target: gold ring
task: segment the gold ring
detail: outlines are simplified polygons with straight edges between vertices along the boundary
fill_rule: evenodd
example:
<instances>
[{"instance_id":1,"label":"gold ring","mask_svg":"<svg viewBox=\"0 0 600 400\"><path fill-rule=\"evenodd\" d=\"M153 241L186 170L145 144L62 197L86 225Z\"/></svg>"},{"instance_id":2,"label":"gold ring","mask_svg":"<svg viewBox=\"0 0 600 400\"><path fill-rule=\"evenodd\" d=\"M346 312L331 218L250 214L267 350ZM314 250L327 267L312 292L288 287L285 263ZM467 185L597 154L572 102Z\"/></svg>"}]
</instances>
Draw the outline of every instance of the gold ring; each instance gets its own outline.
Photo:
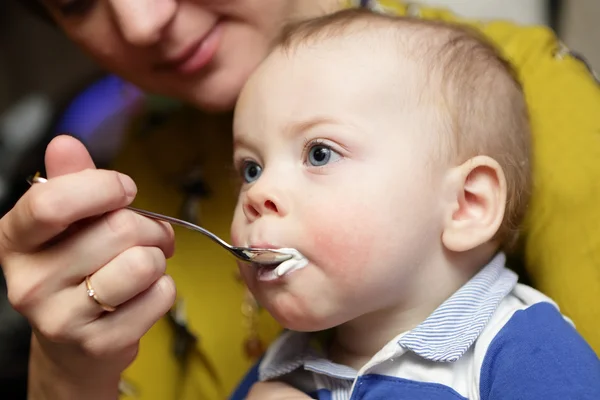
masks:
<instances>
[{"instance_id":1,"label":"gold ring","mask_svg":"<svg viewBox=\"0 0 600 400\"><path fill-rule=\"evenodd\" d=\"M104 311L108 312L112 312L116 310L116 307L114 307L102 302L98 297L96 293L91 284L90 277L91 276L86 276L85 281L86 286L87 290L87 295L93 299Z\"/></svg>"}]
</instances>

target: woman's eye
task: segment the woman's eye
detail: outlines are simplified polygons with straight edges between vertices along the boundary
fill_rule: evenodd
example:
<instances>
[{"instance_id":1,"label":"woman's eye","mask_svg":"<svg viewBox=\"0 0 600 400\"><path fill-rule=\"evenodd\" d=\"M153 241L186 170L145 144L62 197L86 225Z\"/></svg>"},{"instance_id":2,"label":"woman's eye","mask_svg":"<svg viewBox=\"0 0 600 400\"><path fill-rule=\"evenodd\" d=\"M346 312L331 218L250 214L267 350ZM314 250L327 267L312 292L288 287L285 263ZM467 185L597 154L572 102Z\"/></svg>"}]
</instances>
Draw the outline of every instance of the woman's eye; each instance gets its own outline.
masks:
<instances>
[{"instance_id":1,"label":"woman's eye","mask_svg":"<svg viewBox=\"0 0 600 400\"><path fill-rule=\"evenodd\" d=\"M310 148L307 158L307 161L310 165L315 166L323 166L331 162L337 161L341 158L340 154L333 150L329 147L325 145L315 145Z\"/></svg>"},{"instance_id":2,"label":"woman's eye","mask_svg":"<svg viewBox=\"0 0 600 400\"><path fill-rule=\"evenodd\" d=\"M246 162L243 167L242 173L244 181L247 183L251 183L259 178L262 172L262 168L261 166L254 162Z\"/></svg>"}]
</instances>

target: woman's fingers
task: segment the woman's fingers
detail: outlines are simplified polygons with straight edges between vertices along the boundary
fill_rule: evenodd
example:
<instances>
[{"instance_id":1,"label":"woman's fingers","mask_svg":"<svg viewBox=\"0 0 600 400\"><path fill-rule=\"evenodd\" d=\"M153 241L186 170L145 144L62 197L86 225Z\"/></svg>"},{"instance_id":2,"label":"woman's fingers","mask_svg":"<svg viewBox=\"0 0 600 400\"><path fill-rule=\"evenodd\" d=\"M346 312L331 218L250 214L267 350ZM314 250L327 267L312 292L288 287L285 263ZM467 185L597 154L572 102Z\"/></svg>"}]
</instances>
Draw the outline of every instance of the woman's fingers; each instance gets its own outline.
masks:
<instances>
[{"instance_id":1,"label":"woman's fingers","mask_svg":"<svg viewBox=\"0 0 600 400\"><path fill-rule=\"evenodd\" d=\"M79 329L102 315L104 310L95 300L88 295L85 278L80 278L77 285L67 286L58 290L48 290L48 283L43 290L32 289L32 294L29 298L10 293L10 297L14 307L29 318L34 326L46 336L57 342L77 340ZM147 247L139 246L127 249L95 273L89 277L89 282L97 297L103 304L114 307L118 307L145 291L164 275L166 268L166 259L162 250L157 247Z\"/></svg>"},{"instance_id":2,"label":"woman's fingers","mask_svg":"<svg viewBox=\"0 0 600 400\"><path fill-rule=\"evenodd\" d=\"M117 308L113 313L119 313L130 308L129 302L139 302L138 297L157 296L159 294L147 294L159 289L166 293L166 302L170 301L169 287L163 288L170 280L164 281L164 274L166 267L166 261L163 251L156 247L139 247L131 248L118 255L115 259L92 275L88 280L98 299L102 303ZM26 310L34 327L46 338L53 342L61 343L85 340L87 329L87 325L96 320L106 318L111 314L105 314L103 308L92 298L88 294L88 290L85 280L78 285L67 287L59 291L50 293L45 297L40 296L37 302ZM132 327L135 321L133 320L125 326ZM148 315L156 315L152 311Z\"/></svg>"},{"instance_id":3,"label":"woman's fingers","mask_svg":"<svg viewBox=\"0 0 600 400\"><path fill-rule=\"evenodd\" d=\"M77 342L81 340L85 326L100 316L97 312L94 316L90 311L93 307L93 300L88 297L86 291L78 286L73 286L65 289L57 293L53 293L29 309L26 316L32 326L46 341L57 344Z\"/></svg>"},{"instance_id":4,"label":"woman's fingers","mask_svg":"<svg viewBox=\"0 0 600 400\"><path fill-rule=\"evenodd\" d=\"M122 253L109 263L91 276L89 280L91 285L101 302L114 307L118 307L145 291L164 275L166 268L166 259L162 250L156 247L144 247L140 246L131 248ZM88 299L91 313L98 314L102 312L102 308L91 299ZM86 293L85 281L81 288L81 293Z\"/></svg>"},{"instance_id":5,"label":"woman's fingers","mask_svg":"<svg viewBox=\"0 0 600 400\"><path fill-rule=\"evenodd\" d=\"M50 279L59 272L66 282L79 282L86 276L92 274L115 258L119 254L130 248L138 246L150 246L160 248L166 258L172 257L174 250L174 233L172 227L168 224L153 220L126 209L122 209L105 214L78 230L77 234L70 237L52 247L32 255L30 262L34 265L46 264L45 268Z\"/></svg>"},{"instance_id":6,"label":"woman's fingers","mask_svg":"<svg viewBox=\"0 0 600 400\"><path fill-rule=\"evenodd\" d=\"M48 178L53 178L62 175L78 172L87 169L95 169L95 165L90 154L85 147L80 141L73 137L65 135L60 135L53 139L47 147L45 155L45 164Z\"/></svg>"},{"instance_id":7,"label":"woman's fingers","mask_svg":"<svg viewBox=\"0 0 600 400\"><path fill-rule=\"evenodd\" d=\"M93 274L109 265L118 265L110 268L114 275L118 275L116 268L123 268L123 274L117 279L137 274L136 279L140 280L142 275L159 268L163 268L160 274L154 272L150 281L141 282L132 282L127 279L118 283L122 285L132 285L145 283L145 289L164 272L164 264L164 259L171 257L174 250L174 234L171 226L139 215L130 210L122 209L107 214L93 221L72 236L48 248L33 254L16 256L4 267L7 272L7 279L9 283L9 296L12 306L27 317L34 318L33 311L44 307L44 301L68 288L81 285L85 277ZM133 288L129 299L141 291ZM77 298L71 300L76 303Z\"/></svg>"},{"instance_id":8,"label":"woman's fingers","mask_svg":"<svg viewBox=\"0 0 600 400\"><path fill-rule=\"evenodd\" d=\"M52 187L40 190L36 188L37 196L33 190L33 194L27 193L24 197L0 222L0 260L14 252L24 251L31 246L31 242L38 246L41 240L33 236L29 243L22 244L21 239L30 235L27 229L39 217L44 220L49 210L53 214L52 206L47 206L57 199L49 196L50 201L45 201L48 191L52 192ZM87 169L95 169L94 163L88 151L80 141L70 136L60 135L52 140L47 147L45 155L45 161L48 178L69 174L74 174ZM35 233L41 238L54 236L66 228L64 222L60 220L61 214L57 214L56 218L49 220L59 226L44 227ZM61 203L62 207L70 205L68 201ZM19 228L25 228L25 233ZM54 180L51 186L55 186ZM59 191L62 186L58 185Z\"/></svg>"},{"instance_id":9,"label":"woman's fingers","mask_svg":"<svg viewBox=\"0 0 600 400\"><path fill-rule=\"evenodd\" d=\"M62 232L70 225L80 220L98 215L127 206L134 198L137 190L134 182L127 176L114 171L100 170L85 170L80 172L57 177L45 183L34 184L27 193L21 197L13 209L0 220L0 256L4 256L14 253L24 253L32 251Z\"/></svg>"},{"instance_id":10,"label":"woman's fingers","mask_svg":"<svg viewBox=\"0 0 600 400\"><path fill-rule=\"evenodd\" d=\"M82 347L87 353L96 357L111 357L124 349L128 349L135 345L144 334L161 318L165 315L174 304L176 297L175 285L171 277L167 275L163 275L146 290L133 299L119 306L115 312L106 314L85 326Z\"/></svg>"}]
</instances>

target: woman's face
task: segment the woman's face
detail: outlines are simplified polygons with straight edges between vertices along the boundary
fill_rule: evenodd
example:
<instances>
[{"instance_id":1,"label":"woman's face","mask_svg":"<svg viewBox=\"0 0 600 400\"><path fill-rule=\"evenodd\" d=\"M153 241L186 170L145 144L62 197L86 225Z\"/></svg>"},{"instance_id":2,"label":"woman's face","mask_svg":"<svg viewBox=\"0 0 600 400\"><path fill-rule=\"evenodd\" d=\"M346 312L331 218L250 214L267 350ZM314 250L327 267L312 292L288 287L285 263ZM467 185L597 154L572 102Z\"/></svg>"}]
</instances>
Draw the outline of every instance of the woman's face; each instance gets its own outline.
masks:
<instances>
[{"instance_id":1,"label":"woman's face","mask_svg":"<svg viewBox=\"0 0 600 400\"><path fill-rule=\"evenodd\" d=\"M267 54L271 42L278 33L282 24L292 19L308 17L335 10L339 0L43 0L58 23L71 38L103 67L148 91L184 100L206 110L219 111L230 110L248 76Z\"/></svg>"}]
</instances>

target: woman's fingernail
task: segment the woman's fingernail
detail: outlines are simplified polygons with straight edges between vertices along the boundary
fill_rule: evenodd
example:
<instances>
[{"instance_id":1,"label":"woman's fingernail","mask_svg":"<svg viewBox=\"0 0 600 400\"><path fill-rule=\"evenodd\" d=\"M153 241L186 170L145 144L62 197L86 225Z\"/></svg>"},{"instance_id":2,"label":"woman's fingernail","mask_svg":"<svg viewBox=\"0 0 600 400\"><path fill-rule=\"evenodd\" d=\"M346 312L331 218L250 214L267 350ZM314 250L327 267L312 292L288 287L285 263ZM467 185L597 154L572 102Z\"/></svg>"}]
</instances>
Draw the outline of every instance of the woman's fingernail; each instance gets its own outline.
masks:
<instances>
[{"instance_id":1,"label":"woman's fingernail","mask_svg":"<svg viewBox=\"0 0 600 400\"><path fill-rule=\"evenodd\" d=\"M137 187L134 181L128 176L124 174L120 173L118 175L122 185L129 199L133 199L137 193Z\"/></svg>"}]
</instances>

